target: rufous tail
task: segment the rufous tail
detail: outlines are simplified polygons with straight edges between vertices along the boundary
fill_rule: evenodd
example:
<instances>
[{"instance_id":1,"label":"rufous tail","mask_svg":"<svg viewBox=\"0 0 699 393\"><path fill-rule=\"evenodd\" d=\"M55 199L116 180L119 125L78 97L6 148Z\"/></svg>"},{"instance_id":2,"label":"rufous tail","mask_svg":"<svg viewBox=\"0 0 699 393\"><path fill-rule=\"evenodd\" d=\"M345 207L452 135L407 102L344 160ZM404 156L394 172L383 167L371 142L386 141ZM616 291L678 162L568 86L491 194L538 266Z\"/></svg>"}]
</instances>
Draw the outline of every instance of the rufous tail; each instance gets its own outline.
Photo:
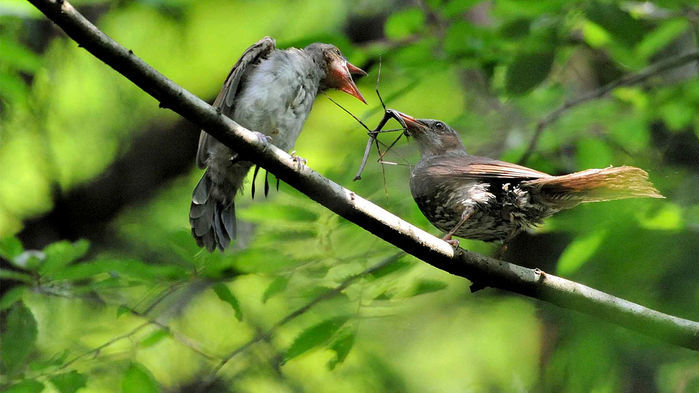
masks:
<instances>
[{"instance_id":1,"label":"rufous tail","mask_svg":"<svg viewBox=\"0 0 699 393\"><path fill-rule=\"evenodd\" d=\"M522 185L532 187L539 190L542 197L553 203L559 202L563 204L567 201L574 204L586 202L595 202L631 198L664 198L648 179L648 173L639 168L627 166L611 167L601 169L590 169L566 175L541 178L523 182Z\"/></svg>"}]
</instances>

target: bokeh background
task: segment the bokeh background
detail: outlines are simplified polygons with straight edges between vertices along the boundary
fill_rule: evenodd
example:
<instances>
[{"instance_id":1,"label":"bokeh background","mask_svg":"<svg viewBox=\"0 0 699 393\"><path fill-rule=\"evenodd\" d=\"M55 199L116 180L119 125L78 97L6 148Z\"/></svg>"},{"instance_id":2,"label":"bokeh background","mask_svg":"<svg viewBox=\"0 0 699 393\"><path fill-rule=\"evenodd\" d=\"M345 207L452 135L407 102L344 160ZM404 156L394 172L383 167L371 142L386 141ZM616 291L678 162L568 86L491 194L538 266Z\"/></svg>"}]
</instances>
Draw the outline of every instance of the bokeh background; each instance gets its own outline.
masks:
<instances>
[{"instance_id":1,"label":"bokeh background","mask_svg":"<svg viewBox=\"0 0 699 393\"><path fill-rule=\"evenodd\" d=\"M74 43L27 2L4 0L0 2L0 221L2 362L0 390L15 392L631 392L699 392L699 361L695 353L575 312L491 288L470 295L467 283L410 257L394 257L397 250L323 208L284 184L268 198L251 201L249 190L239 198L239 217L249 224L249 232L232 252L209 254L198 249L189 233L187 215L191 192L202 172L194 167L197 128L171 112ZM560 105L657 62L697 50L699 8L691 1L616 2L608 1L341 1L97 0L72 3L106 33L186 89L211 102L231 66L246 47L268 34L282 47L302 46L315 41L333 42L355 64L370 72L359 84L369 106L336 91L327 94L373 128L383 113L374 92L381 64L380 91L388 106L416 116L442 119L460 131L469 152L515 161L524 155L538 122ZM545 127L526 165L555 174L611 165L632 165L644 168L667 199L618 201L583 206L564 212L513 242L504 259L554 273L661 311L693 320L699 319L699 116L699 82L695 60L572 108ZM295 147L312 168L426 230L438 233L417 210L408 193L409 165L418 161L417 149L402 138L384 158L397 164L379 166L375 150L361 182L351 182L366 143L366 130L321 94ZM462 240L462 247L491 255L498 245ZM398 133L381 136L388 145Z\"/></svg>"}]
</instances>

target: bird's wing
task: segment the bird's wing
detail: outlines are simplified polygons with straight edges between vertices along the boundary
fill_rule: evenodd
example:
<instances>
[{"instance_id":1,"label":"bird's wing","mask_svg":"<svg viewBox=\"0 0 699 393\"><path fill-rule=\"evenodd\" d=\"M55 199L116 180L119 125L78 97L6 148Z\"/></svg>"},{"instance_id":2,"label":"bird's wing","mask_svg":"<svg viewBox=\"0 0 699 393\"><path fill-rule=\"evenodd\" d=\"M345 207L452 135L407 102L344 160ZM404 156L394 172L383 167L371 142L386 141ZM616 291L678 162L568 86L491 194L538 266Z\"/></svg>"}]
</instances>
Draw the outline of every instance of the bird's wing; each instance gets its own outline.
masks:
<instances>
[{"instance_id":1,"label":"bird's wing","mask_svg":"<svg viewBox=\"0 0 699 393\"><path fill-rule=\"evenodd\" d=\"M220 110L225 115L229 116L233 111L236 97L242 77L250 66L256 64L262 59L266 58L276 47L275 40L270 37L264 37L247 49L235 64L229 73L221 89L212 106ZM216 140L203 130L200 134L196 161L199 168L205 168L211 144Z\"/></svg>"},{"instance_id":2,"label":"bird's wing","mask_svg":"<svg viewBox=\"0 0 699 393\"><path fill-rule=\"evenodd\" d=\"M428 170L431 175L439 177L478 178L519 179L519 180L544 178L551 177L551 175L519 165L507 162L491 159L486 157L482 157L466 155L454 155L450 156L445 156L435 157L434 162L430 165Z\"/></svg>"}]
</instances>

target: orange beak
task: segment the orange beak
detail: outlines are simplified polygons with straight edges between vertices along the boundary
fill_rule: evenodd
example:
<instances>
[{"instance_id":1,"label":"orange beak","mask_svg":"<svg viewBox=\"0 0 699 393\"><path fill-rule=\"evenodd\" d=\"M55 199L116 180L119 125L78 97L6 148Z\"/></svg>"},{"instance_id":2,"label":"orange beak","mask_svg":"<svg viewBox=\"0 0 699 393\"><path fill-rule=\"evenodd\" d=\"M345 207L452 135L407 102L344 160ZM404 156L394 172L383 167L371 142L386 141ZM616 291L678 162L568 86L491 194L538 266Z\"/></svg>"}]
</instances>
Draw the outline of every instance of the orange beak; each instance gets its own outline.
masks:
<instances>
[{"instance_id":1,"label":"orange beak","mask_svg":"<svg viewBox=\"0 0 699 393\"><path fill-rule=\"evenodd\" d=\"M368 74L360 68L355 66L352 64L348 62L346 62L346 65L349 72L353 75L365 76Z\"/></svg>"},{"instance_id":2,"label":"orange beak","mask_svg":"<svg viewBox=\"0 0 699 393\"><path fill-rule=\"evenodd\" d=\"M337 84L336 89L344 92L356 98L366 104L367 103L352 78L351 74L366 75L366 72L346 61L342 60L335 63L335 66L333 70L334 78Z\"/></svg>"},{"instance_id":3,"label":"orange beak","mask_svg":"<svg viewBox=\"0 0 699 393\"><path fill-rule=\"evenodd\" d=\"M393 112L398 116L398 120L406 129L406 133L409 135L414 135L414 131L419 131L425 129L426 126L417 119L409 115L396 111Z\"/></svg>"}]
</instances>

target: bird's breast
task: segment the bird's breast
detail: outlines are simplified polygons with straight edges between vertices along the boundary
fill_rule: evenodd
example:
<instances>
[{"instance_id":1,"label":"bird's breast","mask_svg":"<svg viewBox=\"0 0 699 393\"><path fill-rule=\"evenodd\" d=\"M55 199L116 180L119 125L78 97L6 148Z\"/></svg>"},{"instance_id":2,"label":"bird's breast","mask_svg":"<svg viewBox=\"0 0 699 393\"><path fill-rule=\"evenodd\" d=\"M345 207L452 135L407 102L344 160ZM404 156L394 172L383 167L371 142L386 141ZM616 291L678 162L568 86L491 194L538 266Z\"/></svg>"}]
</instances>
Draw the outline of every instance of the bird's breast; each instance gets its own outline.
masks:
<instances>
[{"instance_id":1,"label":"bird's breast","mask_svg":"<svg viewBox=\"0 0 699 393\"><path fill-rule=\"evenodd\" d=\"M308 78L306 68L310 65L298 54L288 54L282 58L270 58L258 65L248 77L245 84L236 98L233 120L247 128L272 136L272 143L284 150L292 148L303 127L306 119L311 109L318 90L319 81L314 78Z\"/></svg>"}]
</instances>

